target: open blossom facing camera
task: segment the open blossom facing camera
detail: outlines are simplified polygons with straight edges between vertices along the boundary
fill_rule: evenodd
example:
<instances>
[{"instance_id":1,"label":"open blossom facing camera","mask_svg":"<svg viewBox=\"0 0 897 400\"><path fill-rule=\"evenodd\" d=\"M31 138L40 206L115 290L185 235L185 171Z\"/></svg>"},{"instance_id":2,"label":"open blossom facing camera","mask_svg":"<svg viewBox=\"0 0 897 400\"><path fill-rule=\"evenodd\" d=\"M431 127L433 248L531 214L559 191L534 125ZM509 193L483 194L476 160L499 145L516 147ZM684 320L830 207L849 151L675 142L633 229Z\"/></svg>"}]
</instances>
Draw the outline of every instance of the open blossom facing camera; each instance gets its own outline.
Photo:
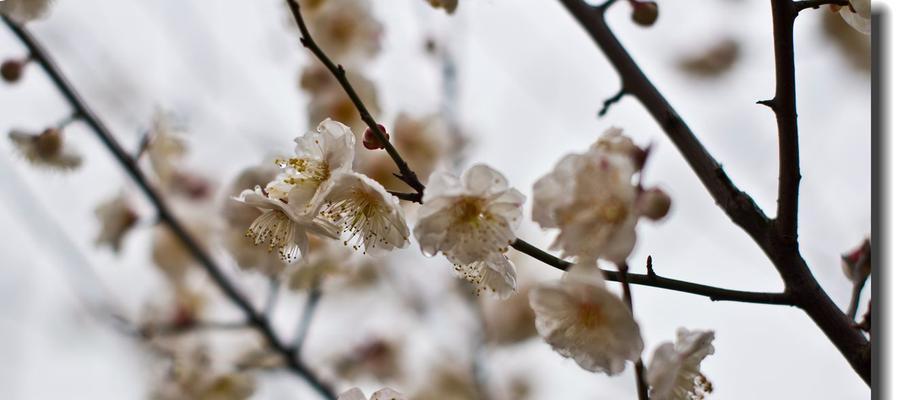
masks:
<instances>
[{"instance_id":1,"label":"open blossom facing camera","mask_svg":"<svg viewBox=\"0 0 897 400\"><path fill-rule=\"evenodd\" d=\"M345 244L353 243L355 250L362 246L366 254L375 249L390 250L408 246L409 230L397 198L385 190L382 185L362 174L351 172L347 172L334 177L332 184L324 197L324 205L321 212L323 216L339 226L347 236Z\"/></svg>"},{"instance_id":2,"label":"open blossom facing camera","mask_svg":"<svg viewBox=\"0 0 897 400\"><path fill-rule=\"evenodd\" d=\"M321 194L330 188L328 184L332 178L342 172L351 171L354 154L355 137L347 126L330 119L324 119L315 130L296 138L295 157L284 160L277 160L277 164L282 168L282 173L265 188L266 195L271 198L288 202L296 215L314 215L319 211L323 198Z\"/></svg>"},{"instance_id":3,"label":"open blossom facing camera","mask_svg":"<svg viewBox=\"0 0 897 400\"><path fill-rule=\"evenodd\" d=\"M447 172L436 172L430 177L421 208L418 212L419 219L414 229L414 234L424 254L431 256L441 252L453 263L460 266L459 270L465 278L478 285L484 282L508 282L507 268L514 269L502 255L516 238L514 232L520 221L525 197L517 190L509 187L506 179L496 170L481 164L470 168L459 178ZM504 278L497 280L491 278L494 271ZM491 286L494 291L504 291Z\"/></svg>"},{"instance_id":4,"label":"open blossom facing camera","mask_svg":"<svg viewBox=\"0 0 897 400\"><path fill-rule=\"evenodd\" d=\"M593 261L599 258L619 263L625 261L635 245L636 239L635 228L639 218L643 216L656 220L665 216L669 208L669 197L658 189L643 190L639 185L633 184L632 179L643 163L646 153L621 134L619 129L611 128L585 153L568 155L561 159L552 172L538 180L534 186L533 220L545 228L558 228L560 232L551 248L561 249L564 257L576 256L583 262Z\"/></svg>"},{"instance_id":5,"label":"open blossom facing camera","mask_svg":"<svg viewBox=\"0 0 897 400\"><path fill-rule=\"evenodd\" d=\"M384 388L372 394L369 400L407 400L406 397L400 393L388 388ZM353 388L339 395L338 400L368 400L368 399L360 389L356 388Z\"/></svg>"},{"instance_id":6,"label":"open blossom facing camera","mask_svg":"<svg viewBox=\"0 0 897 400\"><path fill-rule=\"evenodd\" d=\"M0 2L0 14L6 15L19 22L25 22L42 17L47 11L52 3L52 0L4 0Z\"/></svg>"},{"instance_id":7,"label":"open blossom facing camera","mask_svg":"<svg viewBox=\"0 0 897 400\"><path fill-rule=\"evenodd\" d=\"M539 285L530 292L530 303L536 315L536 327L539 333L552 348L564 357L573 358L583 369L615 375L624 370L626 361L634 361L638 359L644 347L639 328L630 311L621 299L607 289L601 271L593 265L575 264L559 282Z\"/></svg>"},{"instance_id":8,"label":"open blossom facing camera","mask_svg":"<svg viewBox=\"0 0 897 400\"><path fill-rule=\"evenodd\" d=\"M661 344L655 351L647 371L646 379L651 388L651 398L659 400L695 400L702 399L712 391L712 386L700 371L700 364L706 356L714 353L713 340L715 334L711 331L690 331L681 327L677 332L677 339L675 344L668 342Z\"/></svg>"},{"instance_id":9,"label":"open blossom facing camera","mask_svg":"<svg viewBox=\"0 0 897 400\"><path fill-rule=\"evenodd\" d=\"M62 129L50 128L40 133L30 133L18 130L12 130L9 134L10 139L24 157L35 165L60 170L72 170L82 165L82 157L65 143Z\"/></svg>"}]
</instances>

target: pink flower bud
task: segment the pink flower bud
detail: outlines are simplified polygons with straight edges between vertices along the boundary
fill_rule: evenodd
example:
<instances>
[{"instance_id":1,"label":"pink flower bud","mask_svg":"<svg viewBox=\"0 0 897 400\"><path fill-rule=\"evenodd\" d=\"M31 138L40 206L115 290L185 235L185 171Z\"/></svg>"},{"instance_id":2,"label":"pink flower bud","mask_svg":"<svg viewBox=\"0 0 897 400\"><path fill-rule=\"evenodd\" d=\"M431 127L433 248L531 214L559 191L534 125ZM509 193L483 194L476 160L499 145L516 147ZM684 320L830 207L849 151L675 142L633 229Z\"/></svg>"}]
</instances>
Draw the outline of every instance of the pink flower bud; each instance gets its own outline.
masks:
<instances>
[{"instance_id":1,"label":"pink flower bud","mask_svg":"<svg viewBox=\"0 0 897 400\"><path fill-rule=\"evenodd\" d=\"M655 221L663 218L667 215L671 207L671 197L659 188L653 188L641 193L639 200L639 206L641 214L647 218Z\"/></svg>"},{"instance_id":2,"label":"pink flower bud","mask_svg":"<svg viewBox=\"0 0 897 400\"><path fill-rule=\"evenodd\" d=\"M370 128L367 128L364 133L363 138L363 144L366 149L370 150L383 149L385 146ZM389 135L383 125L378 124L379 129L383 134L386 140L389 140Z\"/></svg>"},{"instance_id":3,"label":"pink flower bud","mask_svg":"<svg viewBox=\"0 0 897 400\"><path fill-rule=\"evenodd\" d=\"M3 62L0 66L0 75L5 82L12 83L18 82L21 78L23 74L25 63L20 60L11 59Z\"/></svg>"}]
</instances>

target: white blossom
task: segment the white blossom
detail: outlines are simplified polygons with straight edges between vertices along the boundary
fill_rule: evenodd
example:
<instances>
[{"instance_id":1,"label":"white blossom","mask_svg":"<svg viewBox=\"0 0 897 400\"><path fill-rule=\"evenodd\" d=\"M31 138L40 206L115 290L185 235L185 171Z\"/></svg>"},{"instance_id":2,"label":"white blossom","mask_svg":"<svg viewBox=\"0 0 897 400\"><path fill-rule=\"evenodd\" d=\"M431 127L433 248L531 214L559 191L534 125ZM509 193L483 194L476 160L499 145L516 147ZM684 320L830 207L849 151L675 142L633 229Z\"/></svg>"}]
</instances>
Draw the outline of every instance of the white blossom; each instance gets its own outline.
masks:
<instances>
[{"instance_id":1,"label":"white blossom","mask_svg":"<svg viewBox=\"0 0 897 400\"><path fill-rule=\"evenodd\" d=\"M388 388L384 388L372 394L369 400L407 400L406 397L400 393ZM368 399L360 389L356 388L352 388L338 396L338 400L368 400Z\"/></svg>"},{"instance_id":2,"label":"white blossom","mask_svg":"<svg viewBox=\"0 0 897 400\"><path fill-rule=\"evenodd\" d=\"M344 64L350 64L373 57L379 51L383 28L379 21L374 17L371 8L371 2L366 0L326 0L312 2L305 16L311 35L321 48L332 58Z\"/></svg>"},{"instance_id":3,"label":"white blossom","mask_svg":"<svg viewBox=\"0 0 897 400\"><path fill-rule=\"evenodd\" d=\"M655 350L648 368L646 376L647 383L651 386L651 398L659 400L690 400L703 399L705 395L712 391L712 386L700 371L700 364L706 356L714 353L713 340L715 334L711 331L690 331L681 327L677 332L677 339L675 344L668 342L663 343Z\"/></svg>"},{"instance_id":4,"label":"white blossom","mask_svg":"<svg viewBox=\"0 0 897 400\"><path fill-rule=\"evenodd\" d=\"M532 289L529 299L536 316L536 327L538 332L553 349L564 357L573 358L583 369L615 375L624 370L626 361L637 361L644 347L638 326L628 308L620 298L607 289L601 271L593 265L575 264L559 282L542 284Z\"/></svg>"},{"instance_id":5,"label":"white blossom","mask_svg":"<svg viewBox=\"0 0 897 400\"><path fill-rule=\"evenodd\" d=\"M557 228L561 230L551 248L561 250L564 257L578 257L581 262L592 262L599 258L618 263L625 261L635 245L636 239L635 227L640 216L659 218L666 214L666 210L658 210L658 192L654 190L644 191L639 184L633 184L633 175L639 171L645 152L637 147L616 128L611 128L586 153L566 155L556 166L553 171L538 180L534 186L533 220L545 228ZM641 199L643 192L652 195L645 199Z\"/></svg>"},{"instance_id":6,"label":"white blossom","mask_svg":"<svg viewBox=\"0 0 897 400\"><path fill-rule=\"evenodd\" d=\"M122 240L124 236L138 222L138 215L129 201L123 193L101 204L95 209L95 213L101 224L101 231L95 241L96 245L109 245L116 253L120 251Z\"/></svg>"},{"instance_id":7,"label":"white blossom","mask_svg":"<svg viewBox=\"0 0 897 400\"><path fill-rule=\"evenodd\" d=\"M425 255L431 256L441 252L453 263L463 265L490 259L493 255L504 253L516 237L513 231L519 225L525 198L518 190L508 187L508 182L499 172L480 163L468 169L461 178L446 172L436 172L430 178L423 200L423 204L418 212L419 219L414 229L414 234Z\"/></svg>"},{"instance_id":8,"label":"white blossom","mask_svg":"<svg viewBox=\"0 0 897 400\"><path fill-rule=\"evenodd\" d=\"M277 178L266 186L265 191L268 197L289 203L295 215L313 215L318 212L323 201L323 193L329 189L328 184L331 178L343 172L351 171L354 154L355 137L347 126L330 119L326 119L318 125L316 129L296 138L295 157L275 161L284 170Z\"/></svg>"},{"instance_id":9,"label":"white blossom","mask_svg":"<svg viewBox=\"0 0 897 400\"><path fill-rule=\"evenodd\" d=\"M455 270L460 276L468 281L476 287L477 294L485 291L494 295L501 299L506 299L517 290L517 275L514 266L506 256L501 254L493 254L488 259L479 261L464 265L456 265Z\"/></svg>"},{"instance_id":10,"label":"white blossom","mask_svg":"<svg viewBox=\"0 0 897 400\"><path fill-rule=\"evenodd\" d=\"M72 170L82 165L82 157L64 141L63 131L55 128L49 128L40 133L32 133L19 130L13 130L9 132L9 138L24 157L35 165L60 170Z\"/></svg>"},{"instance_id":11,"label":"white blossom","mask_svg":"<svg viewBox=\"0 0 897 400\"><path fill-rule=\"evenodd\" d=\"M253 206L237 201L228 201L224 203L222 212L225 224L222 234L222 242L239 267L245 270L257 271L270 276L275 276L284 270L284 263L280 260L279 255L268 251L266 247L254 245L254 241L246 240L245 233L247 229L263 212ZM278 169L272 165L264 165L249 168L241 172L230 186L228 196L238 196L245 188L265 185L277 176Z\"/></svg>"},{"instance_id":12,"label":"white blossom","mask_svg":"<svg viewBox=\"0 0 897 400\"><path fill-rule=\"evenodd\" d=\"M174 120L172 115L161 110L157 110L153 117L153 125L151 129L145 151L154 172L164 188L168 188L174 180L182 160L188 152L187 144L184 138L184 130Z\"/></svg>"},{"instance_id":13,"label":"white blossom","mask_svg":"<svg viewBox=\"0 0 897 400\"><path fill-rule=\"evenodd\" d=\"M856 30L864 34L869 35L871 32L871 0L850 0L849 5L840 7L839 12L842 18L852 27Z\"/></svg>"},{"instance_id":14,"label":"white blossom","mask_svg":"<svg viewBox=\"0 0 897 400\"><path fill-rule=\"evenodd\" d=\"M269 197L259 186L255 189L243 191L237 200L255 207L262 211L261 215L254 220L247 231L246 236L251 238L256 246L267 242L268 251L278 250L278 254L284 263L289 264L297 260L300 255L308 253L308 234L312 233L333 238L338 238L337 228L327 221L313 216L298 214L292 205L283 200ZM290 192L287 197L296 197ZM297 187L294 191L303 189Z\"/></svg>"},{"instance_id":15,"label":"white blossom","mask_svg":"<svg viewBox=\"0 0 897 400\"><path fill-rule=\"evenodd\" d=\"M18 22L25 22L39 18L45 15L53 2L52 0L4 0L0 2L0 13L8 16Z\"/></svg>"},{"instance_id":16,"label":"white blossom","mask_svg":"<svg viewBox=\"0 0 897 400\"><path fill-rule=\"evenodd\" d=\"M375 249L390 250L408 246L409 230L401 207L397 198L385 190L382 185L362 174L351 172L336 175L324 198L324 204L321 212L323 216L338 225L346 235L345 244L352 243L356 250L362 246L367 254Z\"/></svg>"}]
</instances>

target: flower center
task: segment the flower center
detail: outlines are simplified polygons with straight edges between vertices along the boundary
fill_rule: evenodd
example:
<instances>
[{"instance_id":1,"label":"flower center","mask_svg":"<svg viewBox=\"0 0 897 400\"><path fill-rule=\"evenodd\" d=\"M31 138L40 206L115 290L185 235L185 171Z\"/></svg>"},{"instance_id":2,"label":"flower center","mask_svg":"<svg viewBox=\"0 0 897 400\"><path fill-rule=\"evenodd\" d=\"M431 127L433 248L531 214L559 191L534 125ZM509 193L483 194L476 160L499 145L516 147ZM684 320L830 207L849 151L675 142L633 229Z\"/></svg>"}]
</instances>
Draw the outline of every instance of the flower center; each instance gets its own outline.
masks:
<instances>
[{"instance_id":1,"label":"flower center","mask_svg":"<svg viewBox=\"0 0 897 400\"><path fill-rule=\"evenodd\" d=\"M456 204L456 208L459 222L464 223L473 223L478 221L483 214L484 200L476 197L462 197Z\"/></svg>"},{"instance_id":2,"label":"flower center","mask_svg":"<svg viewBox=\"0 0 897 400\"><path fill-rule=\"evenodd\" d=\"M292 240L295 226L286 214L278 210L268 210L254 220L245 234L246 237L252 238L255 245L259 245L267 242L269 252L275 249L280 249L284 258L288 255L283 253Z\"/></svg>"},{"instance_id":3,"label":"flower center","mask_svg":"<svg viewBox=\"0 0 897 400\"><path fill-rule=\"evenodd\" d=\"M598 210L598 216L603 222L611 224L618 224L624 221L628 215L628 211L624 203L619 199L614 197L602 204Z\"/></svg>"},{"instance_id":4,"label":"flower center","mask_svg":"<svg viewBox=\"0 0 897 400\"><path fill-rule=\"evenodd\" d=\"M605 315L600 305L589 303L580 303L577 307L577 321L583 326L588 329L593 329L603 324L605 320Z\"/></svg>"},{"instance_id":5,"label":"flower center","mask_svg":"<svg viewBox=\"0 0 897 400\"><path fill-rule=\"evenodd\" d=\"M292 158L285 160L276 160L275 163L282 168L290 168L296 173L284 179L284 183L292 185L300 184L308 182L320 183L326 180L330 177L330 172L328 164L324 161L304 158Z\"/></svg>"}]
</instances>

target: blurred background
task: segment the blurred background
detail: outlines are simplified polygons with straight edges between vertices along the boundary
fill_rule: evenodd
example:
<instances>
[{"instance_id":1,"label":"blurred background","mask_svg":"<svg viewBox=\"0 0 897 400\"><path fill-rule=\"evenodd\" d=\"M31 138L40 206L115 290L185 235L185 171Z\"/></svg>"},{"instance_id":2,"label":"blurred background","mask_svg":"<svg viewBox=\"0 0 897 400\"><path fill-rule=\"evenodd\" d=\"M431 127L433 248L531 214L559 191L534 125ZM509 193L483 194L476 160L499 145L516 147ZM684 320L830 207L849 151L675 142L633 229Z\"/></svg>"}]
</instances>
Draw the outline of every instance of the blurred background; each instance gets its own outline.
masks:
<instances>
[{"instance_id":1,"label":"blurred background","mask_svg":"<svg viewBox=\"0 0 897 400\"><path fill-rule=\"evenodd\" d=\"M607 128L615 125L654 152L645 172L646 185L659 185L673 197L673 209L665 221L640 223L638 244L629 261L634 272L643 272L648 254L661 276L753 292L782 290L778 274L756 245L726 218L655 122L633 98L625 98L599 119L600 104L619 90L618 75L570 15L554 1L462 0L453 16L420 0L376 1L347 28L362 38L357 44L322 43L338 62L344 62L385 125L416 156L419 169L462 168L482 161L504 173L512 185L531 198L531 185L567 153L583 151ZM70 172L30 164L11 140L0 141L0 250L6 257L0 267L0 397L6 399L139 399L156 397L172 368L170 352L208 351L219 370L243 366L257 399L311 399L317 397L297 377L261 366L258 338L242 330L190 332L151 340L130 334L105 313L112 308L139 327L164 322L172 313L201 310L202 320L235 320L240 316L187 261L163 266L178 250L155 225L152 208L83 122L65 127L65 143L81 155L83 165ZM238 268L227 248L228 221L221 217L238 173L292 151L292 139L330 115L360 130L352 112L315 71L317 63L298 43L297 32L282 1L58 0L48 17L28 25L127 149L138 150L147 132L180 131L188 151L178 162L184 187L170 199L244 291L261 306L270 288L264 275ZM616 399L636 397L631 369L616 377L589 373L553 352L533 331L523 295L503 301L473 296L443 258L425 259L414 244L387 257L354 256L352 272L322 283L322 300L310 327L303 358L339 391L358 385L368 393L385 385L422 399L478 398L478 389L497 399ZM660 19L649 29L632 24L627 4L614 5L609 14L612 27L640 65L735 181L769 214L774 214L777 182L776 128L773 113L754 102L772 97L774 86L771 17L766 2L686 0L660 3ZM838 305L848 306L852 284L842 274L840 255L856 247L871 230L869 38L853 32L836 13L822 9L803 12L794 27L801 145L800 247L816 277ZM716 330L716 352L701 364L719 399L792 398L869 399L869 389L803 311L789 307L715 302L692 295L634 286L635 313L645 340L646 358L657 344L674 339L676 327ZM32 64L17 84L0 84L0 131L40 131L65 119L72 111L40 69ZM102 227L94 209L122 194L138 217L117 251L95 243ZM274 323L284 338L294 334L309 294L307 276L292 271L278 299ZM521 289L561 276L560 272L512 251ZM0 29L0 59L22 58L26 51L8 29ZM554 235L525 220L518 236L547 249ZM379 153L367 152L357 167L376 178L391 172ZM172 270L188 265L190 296L172 290ZM864 314L869 294L864 293L859 312Z\"/></svg>"}]
</instances>

